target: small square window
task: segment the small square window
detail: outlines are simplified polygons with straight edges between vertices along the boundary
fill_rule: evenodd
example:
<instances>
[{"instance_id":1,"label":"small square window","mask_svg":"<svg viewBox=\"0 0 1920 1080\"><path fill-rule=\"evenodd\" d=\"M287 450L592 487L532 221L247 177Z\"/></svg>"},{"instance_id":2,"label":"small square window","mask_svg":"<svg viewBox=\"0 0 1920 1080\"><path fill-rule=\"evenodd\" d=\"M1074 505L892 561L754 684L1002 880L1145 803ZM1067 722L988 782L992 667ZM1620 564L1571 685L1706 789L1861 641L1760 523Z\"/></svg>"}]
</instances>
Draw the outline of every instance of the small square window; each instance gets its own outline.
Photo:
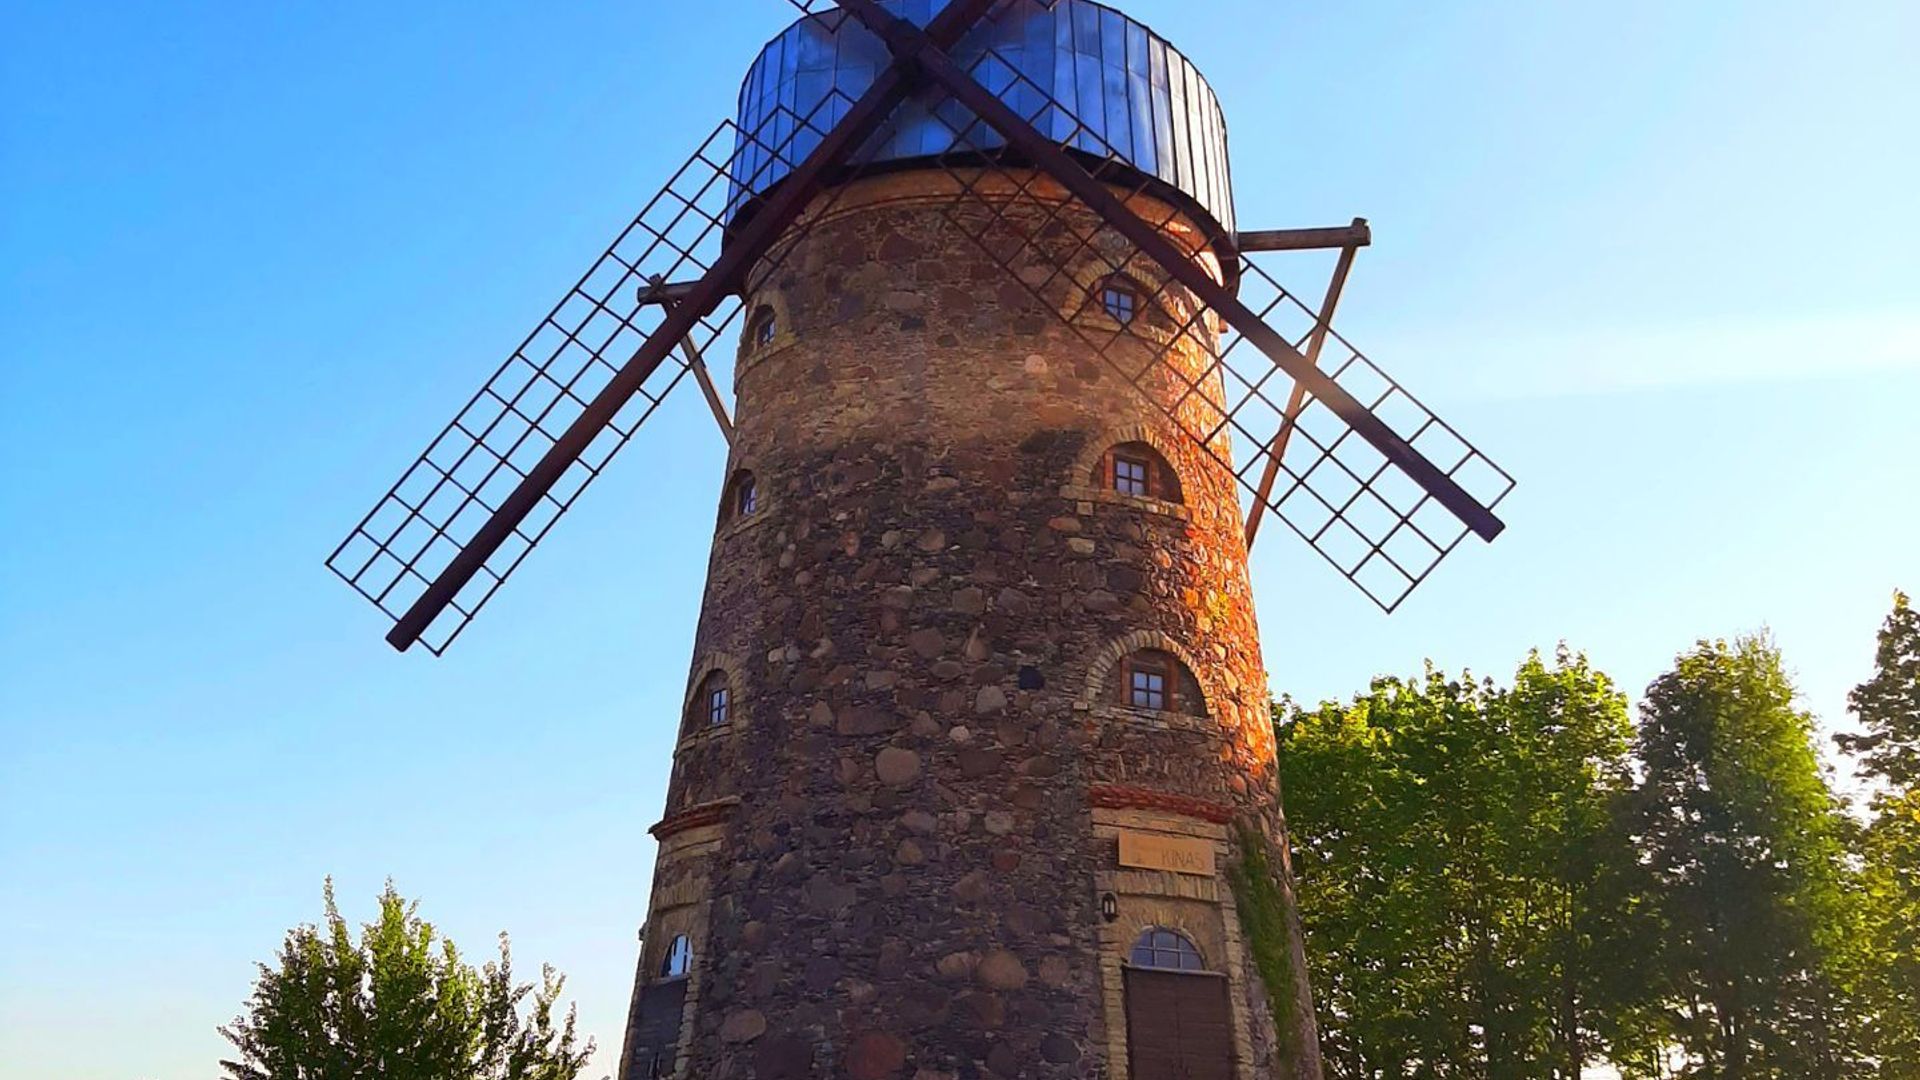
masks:
<instances>
[{"instance_id":1,"label":"small square window","mask_svg":"<svg viewBox=\"0 0 1920 1080\"><path fill-rule=\"evenodd\" d=\"M709 694L708 709L710 725L715 727L727 725L729 719L730 701L729 688L722 686L712 690Z\"/></svg>"},{"instance_id":2,"label":"small square window","mask_svg":"<svg viewBox=\"0 0 1920 1080\"><path fill-rule=\"evenodd\" d=\"M1134 320L1138 312L1139 304L1138 297L1130 290L1120 286L1109 285L1102 289L1102 305L1107 314L1116 321L1124 325L1129 324Z\"/></svg>"},{"instance_id":3,"label":"small square window","mask_svg":"<svg viewBox=\"0 0 1920 1080\"><path fill-rule=\"evenodd\" d=\"M1130 685L1130 702L1134 707L1161 710L1167 708L1166 678L1163 674L1148 670L1136 669L1131 672Z\"/></svg>"},{"instance_id":4,"label":"small square window","mask_svg":"<svg viewBox=\"0 0 1920 1080\"><path fill-rule=\"evenodd\" d=\"M757 485L751 478L742 483L737 493L736 511L739 516L748 516L754 514L757 510Z\"/></svg>"},{"instance_id":5,"label":"small square window","mask_svg":"<svg viewBox=\"0 0 1920 1080\"><path fill-rule=\"evenodd\" d=\"M776 318L770 313L765 313L757 320L754 327L753 339L756 346L763 348L772 344L775 338L777 327Z\"/></svg>"},{"instance_id":6,"label":"small square window","mask_svg":"<svg viewBox=\"0 0 1920 1080\"><path fill-rule=\"evenodd\" d=\"M1133 459L1115 456L1113 466L1113 489L1122 494L1143 497L1149 495L1149 467L1147 462Z\"/></svg>"}]
</instances>

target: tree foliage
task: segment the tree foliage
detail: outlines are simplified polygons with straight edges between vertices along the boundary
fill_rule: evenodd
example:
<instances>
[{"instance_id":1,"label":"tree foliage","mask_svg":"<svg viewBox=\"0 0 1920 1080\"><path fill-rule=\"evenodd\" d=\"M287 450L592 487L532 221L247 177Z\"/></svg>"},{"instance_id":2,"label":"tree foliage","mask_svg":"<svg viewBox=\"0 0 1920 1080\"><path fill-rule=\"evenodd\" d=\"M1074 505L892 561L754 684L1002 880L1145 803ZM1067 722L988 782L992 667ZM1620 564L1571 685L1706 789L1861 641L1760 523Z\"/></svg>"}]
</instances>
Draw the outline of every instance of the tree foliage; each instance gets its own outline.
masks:
<instances>
[{"instance_id":1,"label":"tree foliage","mask_svg":"<svg viewBox=\"0 0 1920 1080\"><path fill-rule=\"evenodd\" d=\"M538 987L514 983L507 937L501 934L498 959L476 970L388 884L380 898L378 918L363 927L357 942L339 914L330 880L325 889L325 926L304 925L289 932L274 967L263 964L245 1013L220 1031L238 1050L238 1059L220 1063L231 1080L575 1080L593 1052L593 1042L577 1043L573 1010L557 1020L554 1008L565 981L548 967Z\"/></svg>"},{"instance_id":2,"label":"tree foliage","mask_svg":"<svg viewBox=\"0 0 1920 1080\"><path fill-rule=\"evenodd\" d=\"M1866 923L1861 939L1865 953L1860 997L1869 1033L1869 1049L1880 1065L1880 1076L1905 1080L1920 1078L1920 880L1920 620L1905 594L1895 593L1893 609L1878 635L1875 674L1852 692L1848 702L1865 734L1837 737L1842 747L1858 755L1860 772L1884 785L1872 801L1872 817L1860 836L1861 891Z\"/></svg>"},{"instance_id":3,"label":"tree foliage","mask_svg":"<svg viewBox=\"0 0 1920 1080\"><path fill-rule=\"evenodd\" d=\"M1902 596L1881 634L1877 670L1851 697L1865 733L1848 743L1882 787L1871 822L1856 821L1835 794L1778 649L1764 636L1696 644L1646 689L1636 725L1608 677L1563 648L1552 660L1529 656L1507 687L1427 670L1419 679L1382 678L1351 703L1279 708L1282 775L1327 1076L1354 1080L1576 1078L1603 1061L1628 1080L1920 1080L1920 722L1920 625Z\"/></svg>"},{"instance_id":4,"label":"tree foliage","mask_svg":"<svg viewBox=\"0 0 1920 1080\"><path fill-rule=\"evenodd\" d=\"M1635 749L1645 776L1635 799L1633 822L1639 851L1652 875L1651 896L1658 946L1658 995L1671 1037L1687 1052L1686 1076L1721 1078L1828 1078L1860 1074L1854 1009L1845 994L1851 951L1859 940L1858 910L1846 871L1846 820L1826 781L1815 748L1813 719L1795 705L1795 691L1776 647L1763 636L1700 643L1648 688Z\"/></svg>"},{"instance_id":5,"label":"tree foliage","mask_svg":"<svg viewBox=\"0 0 1920 1080\"><path fill-rule=\"evenodd\" d=\"M1536 654L1521 665L1509 690L1429 671L1419 680L1381 679L1352 704L1283 710L1281 759L1315 991L1320 1000L1327 1072L1336 1077L1574 1078L1605 1043L1619 1037L1620 1002L1633 980L1615 977L1632 893L1622 886L1632 859L1615 824L1614 806L1630 785L1625 699L1585 659L1563 651L1550 664Z\"/></svg>"},{"instance_id":6,"label":"tree foliage","mask_svg":"<svg viewBox=\"0 0 1920 1080\"><path fill-rule=\"evenodd\" d=\"M1875 675L1851 691L1848 705L1865 730L1864 734L1837 736L1840 747L1859 757L1859 770L1905 793L1920 785L1920 616L1905 593L1895 592L1893 608L1878 636Z\"/></svg>"}]
</instances>

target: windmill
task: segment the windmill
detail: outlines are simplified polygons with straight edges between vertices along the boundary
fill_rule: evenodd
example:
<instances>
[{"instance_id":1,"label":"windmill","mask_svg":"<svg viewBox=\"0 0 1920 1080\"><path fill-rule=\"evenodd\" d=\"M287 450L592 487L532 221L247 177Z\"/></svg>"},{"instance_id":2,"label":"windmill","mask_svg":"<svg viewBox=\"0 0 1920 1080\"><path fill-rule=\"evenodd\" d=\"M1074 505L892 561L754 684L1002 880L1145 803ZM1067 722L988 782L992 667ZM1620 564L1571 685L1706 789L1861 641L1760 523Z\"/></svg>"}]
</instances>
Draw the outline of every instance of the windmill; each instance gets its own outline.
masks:
<instances>
[{"instance_id":1,"label":"windmill","mask_svg":"<svg viewBox=\"0 0 1920 1080\"><path fill-rule=\"evenodd\" d=\"M1132 1057L1136 1077L1230 1068L1252 1077L1280 1039L1249 979L1222 974L1219 993L1161 977L1225 950L1161 927L1121 931L1155 902L1141 876L1239 856L1250 834L1278 841L1278 804L1263 781L1273 759L1245 578L1246 553L1269 518L1280 520L1389 613L1471 534L1492 541L1512 479L1330 327L1367 225L1246 232L1235 223L1223 114L1198 69L1148 28L1092 0L790 0L801 14L753 66L736 116L715 129L332 554L327 565L392 619L389 644L443 652L680 383L696 383L732 454L679 750L622 1075L695 1075L730 1060L764 1075L806 1075L835 1058L853 1075L887 1076L904 1061L991 1062L993 1052L963 1038L915 1036L911 993L860 1023L815 1013L829 986L914 985L885 955L833 962L858 971L829 979L797 956L811 919L856 923L900 900L882 873L969 845L909 813L899 847L880 860L792 877L792 836L842 850L916 785L979 802L994 838L1068 830L1101 854L1067 887L1041 861L988 860L1024 894L1075 912L1037 953L1010 939L951 951L988 993L1057 992L1106 1017L1112 1047L1089 1036L1068 1047L1004 1022L1005 1045L1057 1064L1095 1053ZM785 948L807 991L716 982L695 958ZM1146 1018L1169 1010L1221 1021L1230 1055L1151 1044ZM1261 265L1267 255L1306 249L1340 253L1324 295L1302 300ZM1026 758L1020 768L1075 796L1061 820L1002 766L1060 730L1089 731L1087 747ZM804 827L797 805L756 804L755 775L766 797L809 776L846 803L844 820ZM1098 751L1138 737L1167 758L1211 762L1182 779ZM740 335L735 415L704 360L724 335ZM792 897L763 912L714 869L717 850L751 863L755 894ZM1062 611L1088 612L1087 634L1039 625ZM1101 991L1067 954L1084 945L1086 965L1115 975ZM939 896L971 895L960 866Z\"/></svg>"}]
</instances>

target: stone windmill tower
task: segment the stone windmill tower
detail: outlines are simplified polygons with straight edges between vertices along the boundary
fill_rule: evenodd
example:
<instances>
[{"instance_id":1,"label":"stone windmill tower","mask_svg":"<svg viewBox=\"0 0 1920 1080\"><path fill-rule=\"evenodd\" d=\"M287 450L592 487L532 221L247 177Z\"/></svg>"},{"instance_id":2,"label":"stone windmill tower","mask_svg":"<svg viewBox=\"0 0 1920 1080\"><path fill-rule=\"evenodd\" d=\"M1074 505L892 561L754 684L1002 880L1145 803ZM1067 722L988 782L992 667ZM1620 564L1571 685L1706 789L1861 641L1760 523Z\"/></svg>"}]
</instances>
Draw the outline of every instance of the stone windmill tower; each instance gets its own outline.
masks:
<instances>
[{"instance_id":1,"label":"stone windmill tower","mask_svg":"<svg viewBox=\"0 0 1920 1080\"><path fill-rule=\"evenodd\" d=\"M621 1077L977 1077L1243 1078L1318 1076L1315 1030L1288 893L1271 721L1246 559L1263 515L1279 517L1389 610L1471 531L1491 540L1511 480L1327 328L1364 227L1244 233L1234 223L1224 118L1208 84L1172 45L1118 11L1086 0L846 0L817 4L768 45L749 73L738 110L567 296L329 562L396 619L392 643L443 649L675 384L693 376L731 447L666 801ZM1253 254L1318 247L1342 251L1332 290L1310 310L1259 270ZM702 357L722 335L737 341L731 414Z\"/></svg>"}]
</instances>

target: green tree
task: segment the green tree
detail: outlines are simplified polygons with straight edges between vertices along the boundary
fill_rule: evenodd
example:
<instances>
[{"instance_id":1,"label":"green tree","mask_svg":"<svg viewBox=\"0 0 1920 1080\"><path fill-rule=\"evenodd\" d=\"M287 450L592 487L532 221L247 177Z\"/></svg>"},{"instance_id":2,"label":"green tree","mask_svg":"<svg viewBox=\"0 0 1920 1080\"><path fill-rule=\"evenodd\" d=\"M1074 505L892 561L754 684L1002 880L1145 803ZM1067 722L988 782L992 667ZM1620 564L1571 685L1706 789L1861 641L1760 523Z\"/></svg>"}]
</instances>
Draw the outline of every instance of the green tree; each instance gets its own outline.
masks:
<instances>
[{"instance_id":1,"label":"green tree","mask_svg":"<svg viewBox=\"0 0 1920 1080\"><path fill-rule=\"evenodd\" d=\"M1920 790L1879 797L1871 825L1864 832L1861 862L1866 925L1862 940L1870 951L1863 969L1862 989L1868 1048L1879 1063L1878 1076L1908 1080L1920 1078L1920 948L1920 794Z\"/></svg>"},{"instance_id":2,"label":"green tree","mask_svg":"<svg viewBox=\"0 0 1920 1080\"><path fill-rule=\"evenodd\" d=\"M1914 609L1907 594L1895 592L1893 609L1878 635L1875 676L1855 688L1849 696L1849 706L1864 729L1864 734L1836 736L1839 746L1859 758L1859 769L1863 774L1883 781L1899 792L1913 791L1920 782L1920 612Z\"/></svg>"},{"instance_id":3,"label":"green tree","mask_svg":"<svg viewBox=\"0 0 1920 1080\"><path fill-rule=\"evenodd\" d=\"M1641 855L1650 871L1660 946L1652 956L1673 1037L1689 1056L1688 1076L1744 1080L1769 1077L1815 1080L1859 1074L1852 1006L1843 995L1847 953L1859 939L1858 912L1845 868L1845 818L1825 779L1814 747L1812 717L1795 706L1795 690L1773 643L1758 635L1734 642L1701 642L1651 685L1642 704L1637 753L1644 775L1634 815Z\"/></svg>"},{"instance_id":4,"label":"green tree","mask_svg":"<svg viewBox=\"0 0 1920 1080\"><path fill-rule=\"evenodd\" d=\"M1381 679L1351 704L1281 710L1282 759L1311 974L1320 1001L1327 1075L1337 1077L1573 1078L1618 1039L1619 998L1633 981L1613 978L1630 891L1620 886L1633 862L1615 808L1629 786L1627 706L1606 677L1563 649L1551 664L1534 655L1521 665L1509 690L1429 671L1419 680Z\"/></svg>"},{"instance_id":5,"label":"green tree","mask_svg":"<svg viewBox=\"0 0 1920 1080\"><path fill-rule=\"evenodd\" d=\"M1869 1045L1884 1077L1920 1078L1920 983L1920 617L1905 594L1896 592L1893 609L1878 635L1874 676L1854 689L1848 702L1864 733L1836 737L1842 747L1857 756L1858 771L1883 785L1872 801L1872 817L1860 837L1861 890L1867 926L1860 939L1865 953L1860 969Z\"/></svg>"},{"instance_id":6,"label":"green tree","mask_svg":"<svg viewBox=\"0 0 1920 1080\"><path fill-rule=\"evenodd\" d=\"M514 983L507 938L501 935L498 959L476 970L388 884L381 896L379 918L363 927L357 943L340 915L329 880L325 889L325 926L304 925L289 932L275 966L262 965L246 1012L220 1031L238 1050L238 1059L220 1063L232 1080L575 1080L594 1050L591 1040L577 1046L571 1008L557 1026L554 1010L564 979L544 968L540 987Z\"/></svg>"}]
</instances>

